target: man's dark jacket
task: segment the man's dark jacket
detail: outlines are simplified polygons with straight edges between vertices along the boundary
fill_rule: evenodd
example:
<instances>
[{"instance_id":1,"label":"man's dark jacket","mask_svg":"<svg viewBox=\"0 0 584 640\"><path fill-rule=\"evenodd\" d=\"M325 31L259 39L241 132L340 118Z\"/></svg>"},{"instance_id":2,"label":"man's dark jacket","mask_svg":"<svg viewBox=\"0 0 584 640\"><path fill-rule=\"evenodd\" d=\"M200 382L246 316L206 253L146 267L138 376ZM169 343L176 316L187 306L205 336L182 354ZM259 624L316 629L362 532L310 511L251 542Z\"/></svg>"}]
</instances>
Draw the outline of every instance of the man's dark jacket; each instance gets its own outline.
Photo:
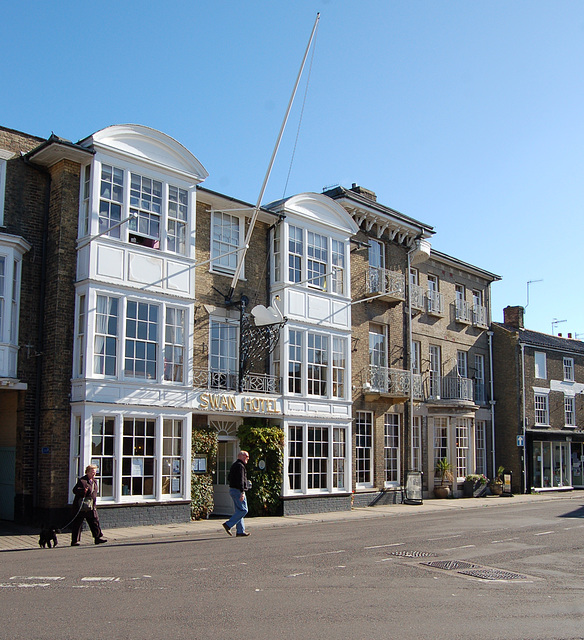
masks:
<instances>
[{"instance_id":1,"label":"man's dark jacket","mask_svg":"<svg viewBox=\"0 0 584 640\"><path fill-rule=\"evenodd\" d=\"M247 477L245 464L238 458L231 466L228 476L229 487L236 489L242 492L245 492L247 488Z\"/></svg>"}]
</instances>

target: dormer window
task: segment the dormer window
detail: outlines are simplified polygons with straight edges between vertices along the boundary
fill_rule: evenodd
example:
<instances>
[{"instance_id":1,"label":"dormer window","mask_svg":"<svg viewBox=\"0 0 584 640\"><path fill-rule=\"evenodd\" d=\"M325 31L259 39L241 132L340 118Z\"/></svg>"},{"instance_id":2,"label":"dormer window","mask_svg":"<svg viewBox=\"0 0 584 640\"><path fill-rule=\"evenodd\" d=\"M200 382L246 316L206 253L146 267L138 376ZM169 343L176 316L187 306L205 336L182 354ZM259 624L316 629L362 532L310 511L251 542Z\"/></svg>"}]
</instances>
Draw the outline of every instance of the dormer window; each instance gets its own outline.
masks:
<instances>
[{"instance_id":1,"label":"dormer window","mask_svg":"<svg viewBox=\"0 0 584 640\"><path fill-rule=\"evenodd\" d=\"M160 245L160 222L162 207L162 182L132 173L130 189L130 213L135 215L129 222L129 238L131 242L158 249Z\"/></svg>"},{"instance_id":2,"label":"dormer window","mask_svg":"<svg viewBox=\"0 0 584 640\"><path fill-rule=\"evenodd\" d=\"M98 233L108 237L155 249L161 249L182 255L186 254L189 216L189 191L172 184L104 163L101 167L99 191L99 222ZM88 183L89 165L82 179L82 197L81 227L84 233L88 234L88 226L83 222L86 218L90 200Z\"/></svg>"}]
</instances>

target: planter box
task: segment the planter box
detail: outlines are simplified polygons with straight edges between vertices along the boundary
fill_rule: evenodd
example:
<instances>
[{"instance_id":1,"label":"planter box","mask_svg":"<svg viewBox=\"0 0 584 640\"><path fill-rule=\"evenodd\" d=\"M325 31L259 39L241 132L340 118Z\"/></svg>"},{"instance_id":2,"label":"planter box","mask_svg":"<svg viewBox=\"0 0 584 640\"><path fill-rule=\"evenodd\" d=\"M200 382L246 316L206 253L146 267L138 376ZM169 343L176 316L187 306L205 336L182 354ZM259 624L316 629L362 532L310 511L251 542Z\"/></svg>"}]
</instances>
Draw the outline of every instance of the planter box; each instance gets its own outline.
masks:
<instances>
[{"instance_id":1,"label":"planter box","mask_svg":"<svg viewBox=\"0 0 584 640\"><path fill-rule=\"evenodd\" d=\"M483 484L479 482L467 481L465 480L463 484L463 496L466 498L477 497L481 497L484 495L486 495L488 486L487 484Z\"/></svg>"}]
</instances>

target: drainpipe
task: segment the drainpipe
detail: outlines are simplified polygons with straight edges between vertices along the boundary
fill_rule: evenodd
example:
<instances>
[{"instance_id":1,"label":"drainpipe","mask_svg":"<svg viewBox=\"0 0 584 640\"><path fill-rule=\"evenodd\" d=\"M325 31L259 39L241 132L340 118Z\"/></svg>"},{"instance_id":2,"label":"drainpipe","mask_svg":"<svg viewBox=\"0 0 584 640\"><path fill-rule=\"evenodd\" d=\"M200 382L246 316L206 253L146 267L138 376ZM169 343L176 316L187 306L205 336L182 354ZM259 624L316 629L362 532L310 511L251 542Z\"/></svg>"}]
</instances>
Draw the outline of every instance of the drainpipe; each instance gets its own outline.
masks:
<instances>
[{"instance_id":1,"label":"drainpipe","mask_svg":"<svg viewBox=\"0 0 584 640\"><path fill-rule=\"evenodd\" d=\"M521 343L521 365L522 387L522 423L523 445L523 463L522 467L523 475L523 488L525 495L527 492L527 480L526 455L527 451L526 434L526 415L525 392L525 345Z\"/></svg>"},{"instance_id":2,"label":"drainpipe","mask_svg":"<svg viewBox=\"0 0 584 640\"><path fill-rule=\"evenodd\" d=\"M495 405L494 392L493 369L493 331L487 331L489 346L489 365L490 387L490 396L491 418L491 427L492 449L492 465L493 473L494 475L496 470L495 449Z\"/></svg>"}]
</instances>

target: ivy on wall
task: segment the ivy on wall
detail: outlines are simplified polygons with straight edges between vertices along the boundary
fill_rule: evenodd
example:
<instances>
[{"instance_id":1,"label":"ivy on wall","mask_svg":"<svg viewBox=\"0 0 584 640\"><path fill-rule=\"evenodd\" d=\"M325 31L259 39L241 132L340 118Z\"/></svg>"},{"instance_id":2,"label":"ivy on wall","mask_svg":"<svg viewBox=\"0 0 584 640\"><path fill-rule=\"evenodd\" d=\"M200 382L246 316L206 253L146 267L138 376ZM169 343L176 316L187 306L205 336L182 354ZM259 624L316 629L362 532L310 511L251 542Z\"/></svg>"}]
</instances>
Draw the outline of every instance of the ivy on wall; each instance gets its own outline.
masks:
<instances>
[{"instance_id":1,"label":"ivy on wall","mask_svg":"<svg viewBox=\"0 0 584 640\"><path fill-rule=\"evenodd\" d=\"M280 426L269 426L266 419L261 418L246 419L237 431L240 442L240 449L248 451L250 458L247 464L247 475L252 484L252 488L247 494L249 516L264 516L281 515L281 493L283 466L284 432ZM266 465L262 468L262 461Z\"/></svg>"},{"instance_id":2,"label":"ivy on wall","mask_svg":"<svg viewBox=\"0 0 584 640\"><path fill-rule=\"evenodd\" d=\"M201 428L194 428L192 432L192 446L191 450L192 456L206 456L207 460L207 473L191 473L191 519L196 520L207 518L214 508L213 491L213 476L215 472L218 444L218 437L216 431L207 427Z\"/></svg>"}]
</instances>

